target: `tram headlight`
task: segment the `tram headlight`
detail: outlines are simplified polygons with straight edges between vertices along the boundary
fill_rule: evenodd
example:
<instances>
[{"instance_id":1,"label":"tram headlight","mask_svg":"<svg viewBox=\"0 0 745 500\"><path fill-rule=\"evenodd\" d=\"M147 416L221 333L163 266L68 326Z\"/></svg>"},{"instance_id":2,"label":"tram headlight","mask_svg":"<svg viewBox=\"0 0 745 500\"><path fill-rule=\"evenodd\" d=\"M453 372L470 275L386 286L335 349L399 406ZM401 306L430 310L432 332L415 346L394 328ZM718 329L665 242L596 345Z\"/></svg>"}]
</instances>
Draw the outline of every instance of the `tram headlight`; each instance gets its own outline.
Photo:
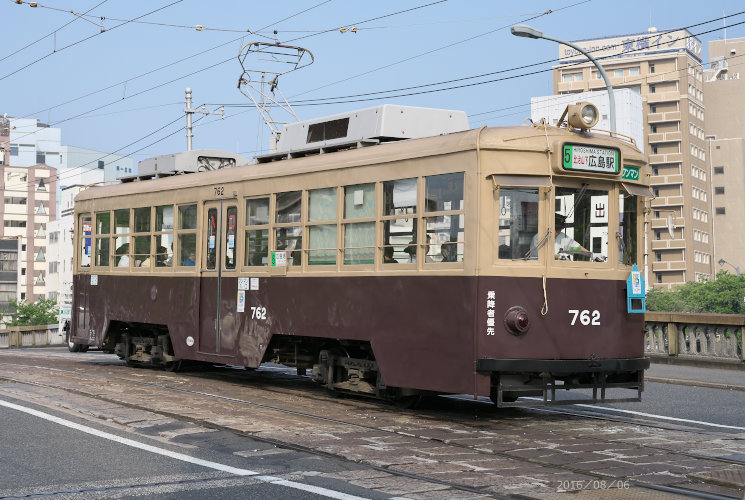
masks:
<instances>
[{"instance_id":1,"label":"tram headlight","mask_svg":"<svg viewBox=\"0 0 745 500\"><path fill-rule=\"evenodd\" d=\"M571 127L585 130L594 127L597 123L599 119L599 113L597 107L588 102L580 102L573 105L569 105L567 109L567 121Z\"/></svg>"},{"instance_id":2,"label":"tram headlight","mask_svg":"<svg viewBox=\"0 0 745 500\"><path fill-rule=\"evenodd\" d=\"M529 329L530 323L527 311L522 306L513 306L507 310L504 319L504 324L507 331L512 334L518 336L524 334Z\"/></svg>"}]
</instances>

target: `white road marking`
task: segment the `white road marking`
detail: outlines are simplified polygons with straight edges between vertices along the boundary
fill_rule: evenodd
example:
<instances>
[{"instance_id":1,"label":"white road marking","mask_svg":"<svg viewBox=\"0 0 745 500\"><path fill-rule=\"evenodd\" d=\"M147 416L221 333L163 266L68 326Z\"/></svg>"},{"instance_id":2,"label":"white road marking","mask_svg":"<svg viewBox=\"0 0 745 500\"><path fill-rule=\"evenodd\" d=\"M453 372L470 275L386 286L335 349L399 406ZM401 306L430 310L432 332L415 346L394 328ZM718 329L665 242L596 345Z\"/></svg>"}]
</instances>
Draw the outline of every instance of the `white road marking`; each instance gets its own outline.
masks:
<instances>
[{"instance_id":1,"label":"white road marking","mask_svg":"<svg viewBox=\"0 0 745 500\"><path fill-rule=\"evenodd\" d=\"M745 427L732 426L707 422L660 415L620 409L609 407L604 407L595 405L583 404L572 404L571 406L591 409L596 411L601 410L616 412L670 421L694 424L713 427L745 431ZM527 397L523 399L539 400L543 400L539 398Z\"/></svg>"},{"instance_id":2,"label":"white road marking","mask_svg":"<svg viewBox=\"0 0 745 500\"><path fill-rule=\"evenodd\" d=\"M342 500L364 500L364 498L324 488L286 480L277 477L261 475L257 472L197 458L191 456L150 445L102 431L66 420L62 418L0 399L0 406L19 411L66 427L121 444L185 462L240 476L252 476L259 481L313 493L327 497Z\"/></svg>"}]
</instances>

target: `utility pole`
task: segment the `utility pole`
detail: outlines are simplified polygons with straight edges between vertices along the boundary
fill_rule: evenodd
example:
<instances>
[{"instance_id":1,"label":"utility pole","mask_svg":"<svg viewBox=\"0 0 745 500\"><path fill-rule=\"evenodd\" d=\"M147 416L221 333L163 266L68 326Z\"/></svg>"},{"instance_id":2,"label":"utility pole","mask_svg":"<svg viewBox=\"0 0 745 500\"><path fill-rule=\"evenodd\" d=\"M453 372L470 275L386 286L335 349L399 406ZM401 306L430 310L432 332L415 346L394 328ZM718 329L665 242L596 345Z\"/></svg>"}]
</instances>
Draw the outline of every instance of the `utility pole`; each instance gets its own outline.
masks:
<instances>
[{"instance_id":1,"label":"utility pole","mask_svg":"<svg viewBox=\"0 0 745 500\"><path fill-rule=\"evenodd\" d=\"M195 113L199 113L207 115L213 114L220 115L224 118L224 107L220 106L220 111L210 111L206 110L206 106L202 105L201 109L192 109L192 91L188 86L185 90L185 102L186 106L184 110L186 114L186 127L187 151L192 151L192 139L193 135L192 128L192 115Z\"/></svg>"}]
</instances>

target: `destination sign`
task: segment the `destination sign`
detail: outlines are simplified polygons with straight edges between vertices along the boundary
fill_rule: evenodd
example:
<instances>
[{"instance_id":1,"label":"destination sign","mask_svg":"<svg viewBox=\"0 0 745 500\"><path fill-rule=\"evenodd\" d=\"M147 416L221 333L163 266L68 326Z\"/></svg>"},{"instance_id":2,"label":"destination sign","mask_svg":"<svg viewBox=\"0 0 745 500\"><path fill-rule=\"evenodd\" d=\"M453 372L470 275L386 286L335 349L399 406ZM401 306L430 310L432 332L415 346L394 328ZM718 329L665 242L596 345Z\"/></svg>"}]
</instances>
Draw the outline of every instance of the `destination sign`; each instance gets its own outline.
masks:
<instances>
[{"instance_id":1,"label":"destination sign","mask_svg":"<svg viewBox=\"0 0 745 500\"><path fill-rule=\"evenodd\" d=\"M562 152L562 165L565 170L591 172L607 174L618 174L620 162L620 150L613 148L609 148L571 144L564 144Z\"/></svg>"}]
</instances>

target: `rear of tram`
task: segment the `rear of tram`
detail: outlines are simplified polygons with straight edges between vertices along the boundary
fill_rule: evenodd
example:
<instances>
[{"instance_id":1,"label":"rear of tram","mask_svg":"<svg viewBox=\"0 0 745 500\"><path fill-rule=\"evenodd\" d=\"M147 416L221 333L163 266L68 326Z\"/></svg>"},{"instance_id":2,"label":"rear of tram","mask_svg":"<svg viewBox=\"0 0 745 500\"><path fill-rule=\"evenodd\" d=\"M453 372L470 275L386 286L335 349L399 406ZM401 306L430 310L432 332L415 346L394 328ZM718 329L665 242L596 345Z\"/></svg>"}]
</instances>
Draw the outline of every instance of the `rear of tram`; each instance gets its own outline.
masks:
<instances>
[{"instance_id":1,"label":"rear of tram","mask_svg":"<svg viewBox=\"0 0 745 500\"><path fill-rule=\"evenodd\" d=\"M587 131L598 121L591 118L598 111L589 103L569 107L570 116L568 128L554 128L540 123L533 126L544 134L550 154L514 166L515 172L491 174L496 232L493 244L493 276L480 276L478 288L477 354L476 368L482 383L488 376L492 401L501 406L565 404L572 402L601 402L640 401L643 388L643 371L650 365L643 352L644 281L642 274L644 254L644 201L650 194L644 156L629 142Z\"/></svg>"}]
</instances>

